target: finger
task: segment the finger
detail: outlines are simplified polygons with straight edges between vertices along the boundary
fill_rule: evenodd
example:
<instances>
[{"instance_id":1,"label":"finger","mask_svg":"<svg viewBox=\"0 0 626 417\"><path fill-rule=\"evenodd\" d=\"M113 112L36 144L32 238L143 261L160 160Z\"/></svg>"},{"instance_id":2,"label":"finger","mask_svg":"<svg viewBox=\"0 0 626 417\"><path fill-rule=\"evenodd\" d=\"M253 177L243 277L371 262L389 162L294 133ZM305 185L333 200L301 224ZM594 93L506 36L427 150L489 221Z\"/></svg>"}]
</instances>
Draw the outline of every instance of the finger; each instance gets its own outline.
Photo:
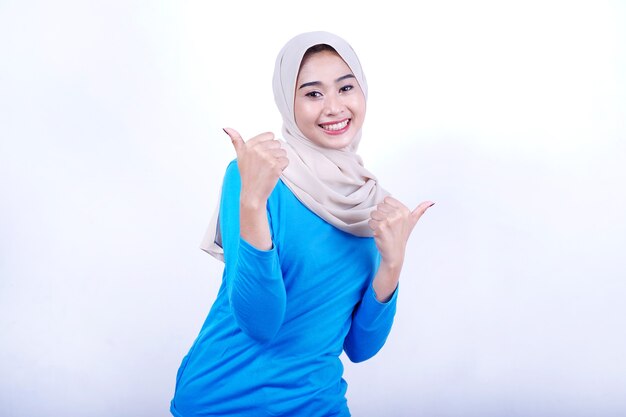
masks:
<instances>
[{"instance_id":1,"label":"finger","mask_svg":"<svg viewBox=\"0 0 626 417\"><path fill-rule=\"evenodd\" d=\"M244 145L245 144L241 136L235 129L229 128L224 128L225 133L229 136L237 154L239 154L240 151Z\"/></svg>"},{"instance_id":2,"label":"finger","mask_svg":"<svg viewBox=\"0 0 626 417\"><path fill-rule=\"evenodd\" d=\"M377 221L381 221L385 220L387 216L377 210L373 211L372 211L370 215L370 218Z\"/></svg>"},{"instance_id":3,"label":"finger","mask_svg":"<svg viewBox=\"0 0 626 417\"><path fill-rule=\"evenodd\" d=\"M271 132L266 132L261 134L260 134L252 138L248 141L250 145L256 145L263 142L272 141L274 140L274 134Z\"/></svg>"},{"instance_id":4,"label":"finger","mask_svg":"<svg viewBox=\"0 0 626 417\"><path fill-rule=\"evenodd\" d=\"M392 213L395 209L391 206L390 205L383 202L377 205L377 210L383 213L388 214Z\"/></svg>"},{"instance_id":5,"label":"finger","mask_svg":"<svg viewBox=\"0 0 626 417\"><path fill-rule=\"evenodd\" d=\"M371 219L368 221L368 225L371 230L375 231L378 229L379 223L378 221Z\"/></svg>"},{"instance_id":6,"label":"finger","mask_svg":"<svg viewBox=\"0 0 626 417\"><path fill-rule=\"evenodd\" d=\"M289 164L289 159L286 157L280 157L276 159L281 169L281 171L284 171Z\"/></svg>"},{"instance_id":7,"label":"finger","mask_svg":"<svg viewBox=\"0 0 626 417\"><path fill-rule=\"evenodd\" d=\"M254 143L252 139L248 142L251 146L259 147L259 149L277 149L281 148L281 143L277 140L268 140L254 141Z\"/></svg>"},{"instance_id":8,"label":"finger","mask_svg":"<svg viewBox=\"0 0 626 417\"><path fill-rule=\"evenodd\" d=\"M287 151L281 148L276 148L278 149L271 149L266 151L271 155L276 158L287 157Z\"/></svg>"},{"instance_id":9,"label":"finger","mask_svg":"<svg viewBox=\"0 0 626 417\"><path fill-rule=\"evenodd\" d=\"M426 211L428 208L432 207L435 203L431 201L427 201L420 203L411 213L411 217L415 223L417 222Z\"/></svg>"},{"instance_id":10,"label":"finger","mask_svg":"<svg viewBox=\"0 0 626 417\"><path fill-rule=\"evenodd\" d=\"M399 201L391 196L386 196L383 201L384 203L389 205L392 207L397 208L401 208L405 206Z\"/></svg>"}]
</instances>

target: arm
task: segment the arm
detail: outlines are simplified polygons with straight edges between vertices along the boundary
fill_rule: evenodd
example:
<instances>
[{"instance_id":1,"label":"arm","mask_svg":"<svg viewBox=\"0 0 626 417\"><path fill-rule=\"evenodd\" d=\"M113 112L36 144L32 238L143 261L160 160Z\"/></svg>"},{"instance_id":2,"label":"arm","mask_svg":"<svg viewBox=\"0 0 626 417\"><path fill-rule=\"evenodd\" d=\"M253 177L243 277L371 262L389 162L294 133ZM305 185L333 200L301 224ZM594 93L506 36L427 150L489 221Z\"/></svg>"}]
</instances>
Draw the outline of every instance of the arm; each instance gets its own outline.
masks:
<instances>
[{"instance_id":1,"label":"arm","mask_svg":"<svg viewBox=\"0 0 626 417\"><path fill-rule=\"evenodd\" d=\"M411 211L398 201L388 196L371 214L370 227L373 231L374 237L381 259L375 276L354 313L351 328L344 342L344 349L349 358L354 362L364 361L375 355L384 344L391 329L396 309L398 283L405 256L406 244L415 225L426 210L434 204L428 201L420 204L415 210Z\"/></svg>"},{"instance_id":2,"label":"arm","mask_svg":"<svg viewBox=\"0 0 626 417\"><path fill-rule=\"evenodd\" d=\"M254 165L255 161L246 150L247 144L256 145L261 144L261 150L266 149L263 142L272 141L273 137L268 139L268 134L260 135L245 144L235 131L230 131L236 133L235 137L228 132L237 151L238 164L232 163L227 170L222 190L222 198L220 208L220 225L224 249L225 268L224 277L226 281L231 309L240 328L249 336L261 342L270 341L279 330L284 317L286 302L285 289L276 248L273 246L266 209L266 201L275 185L267 182L267 176L263 176L262 168ZM251 183L249 178L265 180L265 183ZM267 195L255 193L252 191L264 191ZM252 176L251 170L257 170Z\"/></svg>"},{"instance_id":3,"label":"arm","mask_svg":"<svg viewBox=\"0 0 626 417\"><path fill-rule=\"evenodd\" d=\"M405 256L406 246L411 233L418 221L428 208L432 206L434 202L426 201L417 206L415 210L411 211L399 201L391 197L386 197L371 214L370 227L373 231L374 239L381 256L381 261L373 283L373 287L377 299L382 302L389 300L397 287Z\"/></svg>"},{"instance_id":4,"label":"arm","mask_svg":"<svg viewBox=\"0 0 626 417\"><path fill-rule=\"evenodd\" d=\"M352 320L352 324L344 342L344 349L349 359L353 362L362 362L374 356L382 347L385 343L392 326L396 310L397 294L397 288L393 293L387 302L380 302L376 297L373 286L371 284L365 292L361 301L355 309Z\"/></svg>"},{"instance_id":5,"label":"arm","mask_svg":"<svg viewBox=\"0 0 626 417\"><path fill-rule=\"evenodd\" d=\"M286 156L286 152L275 139L272 133L264 133L244 142L238 132L233 129L223 129L230 137L237 154L238 165L241 181L241 187L239 199L240 211L240 231L241 237L257 248L263 250L269 250L273 247L266 212L267 199L275 187L282 172L287 166L289 161Z\"/></svg>"}]
</instances>

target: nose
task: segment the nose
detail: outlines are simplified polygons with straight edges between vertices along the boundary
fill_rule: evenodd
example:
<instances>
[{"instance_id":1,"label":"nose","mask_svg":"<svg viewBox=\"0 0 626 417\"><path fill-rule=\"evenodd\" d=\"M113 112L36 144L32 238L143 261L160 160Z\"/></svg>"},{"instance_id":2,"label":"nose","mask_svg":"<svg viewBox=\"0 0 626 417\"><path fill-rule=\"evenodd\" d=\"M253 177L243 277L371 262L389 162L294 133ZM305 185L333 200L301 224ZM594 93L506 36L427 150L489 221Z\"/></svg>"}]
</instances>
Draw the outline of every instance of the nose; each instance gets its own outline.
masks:
<instances>
[{"instance_id":1,"label":"nose","mask_svg":"<svg viewBox=\"0 0 626 417\"><path fill-rule=\"evenodd\" d=\"M325 111L326 115L336 115L340 114L344 111L345 107L341 98L338 94L327 94L325 101Z\"/></svg>"}]
</instances>

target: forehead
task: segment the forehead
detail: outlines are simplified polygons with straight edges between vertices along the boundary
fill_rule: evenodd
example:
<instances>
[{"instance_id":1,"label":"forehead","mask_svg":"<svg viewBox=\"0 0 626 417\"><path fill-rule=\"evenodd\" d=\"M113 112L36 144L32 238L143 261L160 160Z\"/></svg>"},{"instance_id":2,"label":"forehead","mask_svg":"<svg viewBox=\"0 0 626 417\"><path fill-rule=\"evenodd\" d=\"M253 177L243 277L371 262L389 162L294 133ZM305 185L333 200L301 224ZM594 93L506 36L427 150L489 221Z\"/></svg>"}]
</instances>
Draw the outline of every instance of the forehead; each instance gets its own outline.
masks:
<instances>
[{"instance_id":1,"label":"forehead","mask_svg":"<svg viewBox=\"0 0 626 417\"><path fill-rule=\"evenodd\" d=\"M298 80L306 80L313 81L322 80L326 78L332 78L333 80L341 76L348 74L352 74L352 71L342 58L337 53L330 51L322 51L310 55L302 61L298 75Z\"/></svg>"}]
</instances>

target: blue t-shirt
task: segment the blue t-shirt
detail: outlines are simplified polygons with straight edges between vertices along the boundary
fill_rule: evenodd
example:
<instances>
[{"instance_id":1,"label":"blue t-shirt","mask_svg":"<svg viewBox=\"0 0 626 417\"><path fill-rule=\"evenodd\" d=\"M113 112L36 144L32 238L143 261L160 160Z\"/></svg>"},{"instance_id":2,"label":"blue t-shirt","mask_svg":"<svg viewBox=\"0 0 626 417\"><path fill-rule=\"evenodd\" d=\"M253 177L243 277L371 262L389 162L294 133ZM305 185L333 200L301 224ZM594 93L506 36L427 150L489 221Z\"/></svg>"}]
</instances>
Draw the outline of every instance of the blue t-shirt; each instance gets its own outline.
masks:
<instances>
[{"instance_id":1,"label":"blue t-shirt","mask_svg":"<svg viewBox=\"0 0 626 417\"><path fill-rule=\"evenodd\" d=\"M267 213L274 247L267 251L259 250L241 239L239 231L239 197L241 181L235 160L227 168L223 184L219 218L225 261L222 283L212 308L197 338L179 368L171 411L177 417L206 416L296 416L311 417L350 416L345 396L347 385L342 378L343 367L339 357L343 350L352 361L361 362L375 355L384 344L392 325L396 307L397 290L389 302L381 303L376 298L371 284L378 267L380 256L373 239L353 236L330 225L302 204L280 180L267 201Z\"/></svg>"}]
</instances>

